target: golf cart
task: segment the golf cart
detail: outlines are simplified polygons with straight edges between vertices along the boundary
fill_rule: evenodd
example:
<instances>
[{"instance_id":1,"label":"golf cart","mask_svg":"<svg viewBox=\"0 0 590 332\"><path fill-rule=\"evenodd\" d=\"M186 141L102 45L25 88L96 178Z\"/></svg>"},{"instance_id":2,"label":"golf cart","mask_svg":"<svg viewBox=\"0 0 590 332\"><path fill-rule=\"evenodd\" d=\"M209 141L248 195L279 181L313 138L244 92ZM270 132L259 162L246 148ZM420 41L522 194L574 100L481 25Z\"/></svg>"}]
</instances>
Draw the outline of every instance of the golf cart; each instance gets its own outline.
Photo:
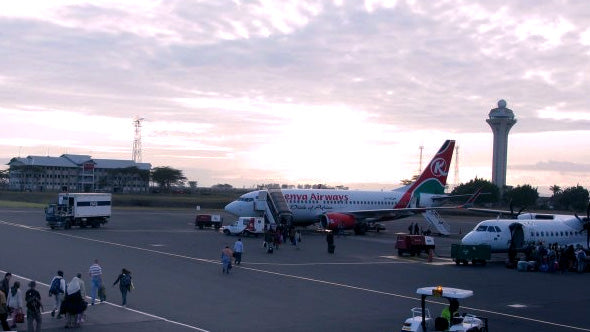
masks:
<instances>
[{"instance_id":1,"label":"golf cart","mask_svg":"<svg viewBox=\"0 0 590 332\"><path fill-rule=\"evenodd\" d=\"M421 294L421 308L411 308L412 317L407 319L403 325L401 331L421 332L432 331L449 331L472 332L488 332L488 319L483 317L478 317L471 314L465 314L459 315L456 313L451 319L451 325L446 318L441 317L437 317L433 320L430 314L430 310L426 306L426 298L430 296L446 298L450 303L454 303L458 307L458 299L464 299L473 296L473 291L447 287L437 286L435 287L425 287L417 289L417 294Z\"/></svg>"}]
</instances>

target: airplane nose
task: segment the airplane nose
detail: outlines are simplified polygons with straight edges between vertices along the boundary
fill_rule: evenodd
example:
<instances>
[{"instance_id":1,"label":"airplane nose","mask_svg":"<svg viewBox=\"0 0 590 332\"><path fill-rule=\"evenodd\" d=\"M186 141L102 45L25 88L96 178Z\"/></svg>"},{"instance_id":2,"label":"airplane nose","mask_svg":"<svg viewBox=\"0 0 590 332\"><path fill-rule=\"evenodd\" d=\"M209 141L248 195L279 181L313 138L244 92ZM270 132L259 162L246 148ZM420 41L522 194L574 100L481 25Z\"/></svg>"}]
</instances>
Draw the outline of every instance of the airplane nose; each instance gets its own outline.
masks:
<instances>
[{"instance_id":1,"label":"airplane nose","mask_svg":"<svg viewBox=\"0 0 590 332\"><path fill-rule=\"evenodd\" d=\"M470 232L464 236L461 241L462 244L467 245L474 245L476 244L475 237L473 233L474 232Z\"/></svg>"},{"instance_id":2,"label":"airplane nose","mask_svg":"<svg viewBox=\"0 0 590 332\"><path fill-rule=\"evenodd\" d=\"M234 201L225 206L224 210L232 214L240 216L239 206L238 202Z\"/></svg>"}]
</instances>

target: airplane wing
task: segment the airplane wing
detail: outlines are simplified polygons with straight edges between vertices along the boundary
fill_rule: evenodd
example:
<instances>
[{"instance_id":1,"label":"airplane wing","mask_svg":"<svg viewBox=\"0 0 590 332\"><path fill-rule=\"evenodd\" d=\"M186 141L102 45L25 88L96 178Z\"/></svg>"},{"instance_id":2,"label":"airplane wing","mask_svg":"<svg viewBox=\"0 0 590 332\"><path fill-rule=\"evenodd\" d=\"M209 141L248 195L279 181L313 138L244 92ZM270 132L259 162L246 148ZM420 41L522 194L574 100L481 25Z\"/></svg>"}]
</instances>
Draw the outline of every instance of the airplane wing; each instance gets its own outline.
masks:
<instances>
[{"instance_id":1,"label":"airplane wing","mask_svg":"<svg viewBox=\"0 0 590 332\"><path fill-rule=\"evenodd\" d=\"M463 206L441 206L437 207L425 207L403 208L386 209L370 210L361 210L342 212L340 213L353 216L358 220L369 222L373 222L394 220L404 218L416 214L425 212L429 210L452 210L461 209Z\"/></svg>"}]
</instances>

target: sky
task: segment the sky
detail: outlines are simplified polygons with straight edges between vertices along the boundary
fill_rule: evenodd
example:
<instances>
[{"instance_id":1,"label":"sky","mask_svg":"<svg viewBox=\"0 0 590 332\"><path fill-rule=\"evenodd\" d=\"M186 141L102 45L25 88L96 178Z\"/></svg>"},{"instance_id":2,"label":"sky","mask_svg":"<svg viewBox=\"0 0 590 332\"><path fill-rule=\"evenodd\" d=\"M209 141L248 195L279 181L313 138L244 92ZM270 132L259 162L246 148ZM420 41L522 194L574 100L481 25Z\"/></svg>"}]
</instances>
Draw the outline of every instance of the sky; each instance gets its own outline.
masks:
<instances>
[{"instance_id":1,"label":"sky","mask_svg":"<svg viewBox=\"0 0 590 332\"><path fill-rule=\"evenodd\" d=\"M133 119L141 118L142 162L181 169L186 177L204 187L222 183L248 188L261 183L320 183L349 186L354 189L387 189L399 186L400 180L411 178L419 169L420 145L425 165L446 139L455 139L459 147L458 172L452 164L449 183L464 183L476 177L491 180L493 135L485 119L502 98L518 119L509 136L507 185L531 185L545 192L550 185L590 187L590 74L590 6L584 1L392 1L239 0L95 1L73 0L31 1L0 1L0 163L4 166L12 157L34 155L88 154L95 158L131 159L135 131Z\"/></svg>"}]
</instances>

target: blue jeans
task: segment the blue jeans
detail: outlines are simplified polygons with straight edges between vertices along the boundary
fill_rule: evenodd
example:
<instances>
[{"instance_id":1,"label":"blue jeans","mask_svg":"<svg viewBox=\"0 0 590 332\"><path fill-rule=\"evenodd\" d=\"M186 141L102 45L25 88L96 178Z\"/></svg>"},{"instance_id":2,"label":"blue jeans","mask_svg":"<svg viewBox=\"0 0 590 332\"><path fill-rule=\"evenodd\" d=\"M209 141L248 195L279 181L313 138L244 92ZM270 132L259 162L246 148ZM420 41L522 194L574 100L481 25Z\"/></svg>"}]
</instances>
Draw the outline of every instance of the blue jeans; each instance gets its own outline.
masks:
<instances>
[{"instance_id":1,"label":"blue jeans","mask_svg":"<svg viewBox=\"0 0 590 332\"><path fill-rule=\"evenodd\" d=\"M94 304L95 300L97 296L98 290L101 286L102 282L100 277L92 277L91 300L91 304Z\"/></svg>"},{"instance_id":2,"label":"blue jeans","mask_svg":"<svg viewBox=\"0 0 590 332\"><path fill-rule=\"evenodd\" d=\"M128 288L126 287L120 287L120 289L122 297L122 305L126 305L127 302L126 297L127 299Z\"/></svg>"}]
</instances>

